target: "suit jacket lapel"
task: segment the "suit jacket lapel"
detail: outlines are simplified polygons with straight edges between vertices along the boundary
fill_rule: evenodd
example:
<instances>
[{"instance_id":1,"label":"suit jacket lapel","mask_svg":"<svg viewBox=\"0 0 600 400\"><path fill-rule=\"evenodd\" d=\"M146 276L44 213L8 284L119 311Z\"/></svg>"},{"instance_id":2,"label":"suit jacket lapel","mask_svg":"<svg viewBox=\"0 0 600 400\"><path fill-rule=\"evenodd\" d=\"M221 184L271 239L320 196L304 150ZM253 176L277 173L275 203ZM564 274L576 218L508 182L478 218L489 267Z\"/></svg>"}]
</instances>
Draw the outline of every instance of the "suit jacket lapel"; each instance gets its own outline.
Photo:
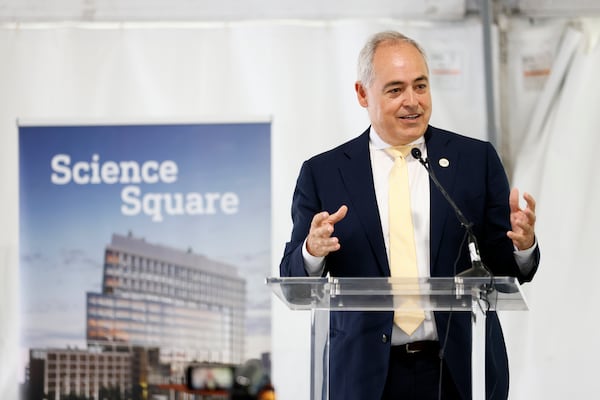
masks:
<instances>
[{"instance_id":1,"label":"suit jacket lapel","mask_svg":"<svg viewBox=\"0 0 600 400\"><path fill-rule=\"evenodd\" d=\"M439 182L452 197L453 194L451 189L454 185L458 162L458 149L452 146L450 138L435 128L429 127L425 135L429 164ZM430 270L431 276L441 276L448 271L442 271L443 266L453 262L453 260L440 260L441 264L438 265L438 259L440 246L443 236L444 227L448 218L454 218L454 211L443 196L441 192L436 188L434 183L430 181L430 251L431 263Z\"/></svg>"},{"instance_id":2,"label":"suit jacket lapel","mask_svg":"<svg viewBox=\"0 0 600 400\"><path fill-rule=\"evenodd\" d=\"M374 254L382 276L390 276L389 268L375 192L372 171L369 149L369 129L354 141L348 143L343 150L344 159L340 164L339 170L344 184L348 192L352 204L349 205L349 212L354 212L360 222Z\"/></svg>"}]
</instances>

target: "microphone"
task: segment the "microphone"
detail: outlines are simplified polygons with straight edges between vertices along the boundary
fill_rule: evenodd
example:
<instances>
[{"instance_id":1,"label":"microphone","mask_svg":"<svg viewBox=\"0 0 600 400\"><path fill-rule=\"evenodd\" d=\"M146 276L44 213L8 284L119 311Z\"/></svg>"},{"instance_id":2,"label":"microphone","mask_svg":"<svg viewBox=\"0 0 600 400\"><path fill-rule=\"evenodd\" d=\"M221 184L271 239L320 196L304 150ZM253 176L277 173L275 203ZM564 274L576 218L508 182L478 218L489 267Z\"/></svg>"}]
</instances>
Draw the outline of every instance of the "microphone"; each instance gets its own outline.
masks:
<instances>
[{"instance_id":1,"label":"microphone","mask_svg":"<svg viewBox=\"0 0 600 400\"><path fill-rule=\"evenodd\" d=\"M429 166L428 160L423 160L421 150L415 147L411 149L411 155L423 165L433 183L450 205L454 211L460 224L465 228L468 236L468 248L472 267L456 275L459 277L488 277L493 276L482 261L477 243L477 241L472 229L473 224L468 220L437 179L433 171Z\"/></svg>"}]
</instances>

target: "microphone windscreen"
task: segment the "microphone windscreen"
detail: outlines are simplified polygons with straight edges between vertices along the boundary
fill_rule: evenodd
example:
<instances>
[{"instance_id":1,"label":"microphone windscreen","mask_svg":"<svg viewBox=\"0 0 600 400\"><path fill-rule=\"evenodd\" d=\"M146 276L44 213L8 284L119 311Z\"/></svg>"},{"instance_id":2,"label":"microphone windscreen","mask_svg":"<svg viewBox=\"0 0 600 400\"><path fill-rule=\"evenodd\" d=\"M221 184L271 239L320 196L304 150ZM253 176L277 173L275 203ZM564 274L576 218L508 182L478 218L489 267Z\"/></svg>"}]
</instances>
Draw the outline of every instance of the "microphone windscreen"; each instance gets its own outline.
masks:
<instances>
[{"instance_id":1,"label":"microphone windscreen","mask_svg":"<svg viewBox=\"0 0 600 400\"><path fill-rule=\"evenodd\" d=\"M419 148L414 147L411 149L411 153L414 158L418 160L422 159L421 158L421 152Z\"/></svg>"}]
</instances>

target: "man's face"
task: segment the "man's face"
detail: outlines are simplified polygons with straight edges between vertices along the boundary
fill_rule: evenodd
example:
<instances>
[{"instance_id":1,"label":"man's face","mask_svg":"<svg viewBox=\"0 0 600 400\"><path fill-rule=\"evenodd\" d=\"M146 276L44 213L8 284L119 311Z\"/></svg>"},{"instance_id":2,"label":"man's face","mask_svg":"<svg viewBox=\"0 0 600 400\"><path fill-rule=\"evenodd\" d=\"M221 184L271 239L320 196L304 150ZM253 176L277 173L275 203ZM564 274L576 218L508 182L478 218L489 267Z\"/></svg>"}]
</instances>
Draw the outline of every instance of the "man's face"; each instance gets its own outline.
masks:
<instances>
[{"instance_id":1,"label":"man's face","mask_svg":"<svg viewBox=\"0 0 600 400\"><path fill-rule=\"evenodd\" d=\"M426 63L420 52L413 46L407 43L393 44L384 43L379 45L374 54L373 65L374 78L369 87L364 86L361 82L357 82L355 86L359 103L367 109L372 126L384 141L391 145L401 145L409 143L421 137L425 132L431 116L431 97L429 87L429 76Z\"/></svg>"}]
</instances>

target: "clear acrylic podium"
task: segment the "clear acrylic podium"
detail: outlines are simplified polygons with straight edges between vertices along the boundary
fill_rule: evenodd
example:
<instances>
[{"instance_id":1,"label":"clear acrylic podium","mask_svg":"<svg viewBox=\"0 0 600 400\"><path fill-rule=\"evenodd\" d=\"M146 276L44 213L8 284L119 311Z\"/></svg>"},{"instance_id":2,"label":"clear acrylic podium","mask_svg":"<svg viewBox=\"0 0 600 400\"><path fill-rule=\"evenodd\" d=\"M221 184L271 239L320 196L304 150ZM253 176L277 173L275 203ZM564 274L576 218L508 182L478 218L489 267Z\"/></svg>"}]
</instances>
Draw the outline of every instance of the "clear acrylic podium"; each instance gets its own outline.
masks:
<instances>
[{"instance_id":1,"label":"clear acrylic podium","mask_svg":"<svg viewBox=\"0 0 600 400\"><path fill-rule=\"evenodd\" d=\"M428 311L445 311L470 312L472 317L472 390L474 400L485 400L485 320L487 311L524 311L528 309L526 302L517 279L512 277L424 278L414 279L392 278L319 278L290 277L292 278L267 278L267 283L278 298L292 310L311 310L311 400L327 400L329 392L328 380L329 372L329 311L392 311L398 309L409 309L417 307Z\"/></svg>"}]
</instances>

